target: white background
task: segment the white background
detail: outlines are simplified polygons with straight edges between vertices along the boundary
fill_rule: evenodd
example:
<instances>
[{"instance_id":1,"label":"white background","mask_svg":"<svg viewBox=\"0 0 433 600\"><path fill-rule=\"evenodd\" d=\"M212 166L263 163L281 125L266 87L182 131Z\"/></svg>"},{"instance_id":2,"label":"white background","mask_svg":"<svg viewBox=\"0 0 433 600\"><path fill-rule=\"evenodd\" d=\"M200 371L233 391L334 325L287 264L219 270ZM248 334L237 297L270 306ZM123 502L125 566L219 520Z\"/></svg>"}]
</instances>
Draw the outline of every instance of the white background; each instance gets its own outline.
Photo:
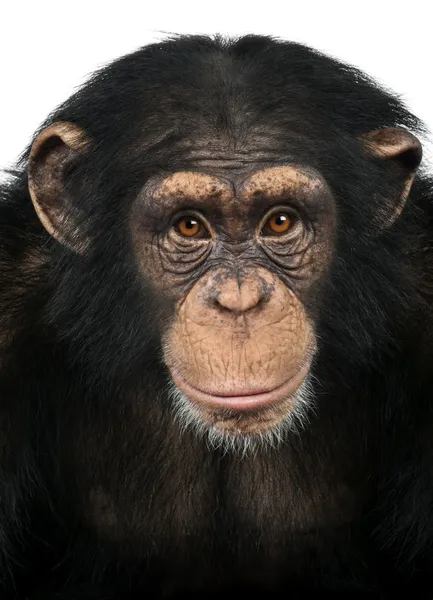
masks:
<instances>
[{"instance_id":1,"label":"white background","mask_svg":"<svg viewBox=\"0 0 433 600\"><path fill-rule=\"evenodd\" d=\"M302 42L359 67L402 96L409 108L425 121L428 127L433 131L433 5L431 1L370 0L338 2L334 0L311 1L233 0L185 0L145 1L56 0L0 0L0 169L10 166L31 138L32 133L54 107L67 98L92 70L119 56L147 43L160 40L168 33L220 33L225 34L262 33ZM427 144L427 157L431 161L431 146Z\"/></svg>"}]
</instances>

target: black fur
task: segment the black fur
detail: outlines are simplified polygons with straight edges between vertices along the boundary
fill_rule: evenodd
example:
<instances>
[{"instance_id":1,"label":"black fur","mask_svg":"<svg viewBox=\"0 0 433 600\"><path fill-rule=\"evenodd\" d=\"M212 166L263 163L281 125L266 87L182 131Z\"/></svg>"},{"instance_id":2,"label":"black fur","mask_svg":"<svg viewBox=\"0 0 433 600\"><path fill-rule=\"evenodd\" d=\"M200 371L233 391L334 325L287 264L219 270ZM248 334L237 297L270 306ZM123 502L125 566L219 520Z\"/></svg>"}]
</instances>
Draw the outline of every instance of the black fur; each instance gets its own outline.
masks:
<instances>
[{"instance_id":1,"label":"black fur","mask_svg":"<svg viewBox=\"0 0 433 600\"><path fill-rule=\"evenodd\" d=\"M236 41L186 36L146 47L101 70L42 125L60 120L76 123L88 133L92 143L70 168L68 186L77 203L73 206L93 244L85 256L77 256L48 236L36 216L27 191L27 150L0 195L0 555L2 598L48 599L173 597L185 592L209 597L212 593L261 591L289 598L330 591L389 598L400 592L433 595L433 538L432 291L432 184L425 172L418 175L403 214L385 233L376 224L378 198L393 192L384 167L365 153L358 136L381 127L401 125L422 136L423 125L394 97L356 70L297 44L251 36ZM332 269L322 284L320 305L307 306L317 321L320 349L313 369L318 410L304 433L290 436L282 448L243 458L211 451L190 432L182 436L172 418L166 392L167 373L159 358L158 311L165 311L164 303L139 283L125 225L129 207L149 175L182 165L184 140L198 140L217 152L223 144L248 151L251 136L260 136L264 145L278 149L281 159L294 156L320 170L338 201L338 232ZM91 526L93 507L98 506L98 528Z\"/></svg>"}]
</instances>

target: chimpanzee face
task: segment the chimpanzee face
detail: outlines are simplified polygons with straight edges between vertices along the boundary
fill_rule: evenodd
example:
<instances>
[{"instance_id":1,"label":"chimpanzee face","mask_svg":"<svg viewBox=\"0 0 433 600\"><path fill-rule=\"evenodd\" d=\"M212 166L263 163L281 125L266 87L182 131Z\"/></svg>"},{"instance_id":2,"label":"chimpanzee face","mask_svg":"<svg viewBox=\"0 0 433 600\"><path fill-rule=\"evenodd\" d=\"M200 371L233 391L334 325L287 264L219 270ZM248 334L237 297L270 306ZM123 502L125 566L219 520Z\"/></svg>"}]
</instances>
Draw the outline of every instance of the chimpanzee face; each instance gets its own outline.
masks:
<instances>
[{"instance_id":1,"label":"chimpanzee face","mask_svg":"<svg viewBox=\"0 0 433 600\"><path fill-rule=\"evenodd\" d=\"M134 243L144 277L151 277L159 293L169 296L175 304L174 318L163 327L164 359L173 380L173 400L185 419L199 427L206 426L222 433L236 435L259 435L290 425L301 415L308 398L308 376L316 346L314 324L304 308L303 298L328 265L331 256L334 221L334 202L326 183L315 170L292 165L283 165L225 171L198 170L179 172L149 180L135 204L131 220Z\"/></svg>"},{"instance_id":2,"label":"chimpanzee face","mask_svg":"<svg viewBox=\"0 0 433 600\"><path fill-rule=\"evenodd\" d=\"M172 307L171 315L159 323L163 359L170 376L170 397L180 422L208 434L214 443L258 439L276 442L288 428L302 422L312 401L311 368L317 348L315 323L306 303L332 262L338 215L333 193L322 174L310 165L270 156L267 161L239 160L235 153L228 151L214 160L211 154L204 160L192 157L182 169L155 174L145 181L129 212L129 230L140 278ZM42 132L34 144L30 161L30 188L33 202L43 224L52 235L75 252L85 252L77 228L66 227L68 220L62 199L66 166L91 143L84 132L71 124L57 123ZM390 129L369 133L362 141L377 159L398 159L418 152L418 143L407 131ZM414 170L405 157L400 193L388 210L388 225L398 216L412 182Z\"/></svg>"}]
</instances>

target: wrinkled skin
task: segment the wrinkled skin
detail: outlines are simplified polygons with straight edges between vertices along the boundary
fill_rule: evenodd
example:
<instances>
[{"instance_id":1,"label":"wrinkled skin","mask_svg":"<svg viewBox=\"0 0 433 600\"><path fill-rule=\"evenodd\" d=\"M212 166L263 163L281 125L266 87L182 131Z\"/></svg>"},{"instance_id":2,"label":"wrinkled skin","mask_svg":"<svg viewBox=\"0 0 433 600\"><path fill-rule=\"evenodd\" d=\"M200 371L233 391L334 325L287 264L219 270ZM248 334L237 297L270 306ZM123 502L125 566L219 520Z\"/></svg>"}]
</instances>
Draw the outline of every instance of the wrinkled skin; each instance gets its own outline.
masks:
<instances>
[{"instance_id":1,"label":"wrinkled skin","mask_svg":"<svg viewBox=\"0 0 433 600\"><path fill-rule=\"evenodd\" d=\"M164 357L170 370L187 383L186 396L194 388L222 398L213 400L214 408L199 394L205 406L198 400L200 414L211 422L230 429L235 418L237 433L259 433L277 425L291 412L295 394L305 378L315 350L314 327L303 309L302 298L329 262L333 220L333 200L320 176L289 166L264 169L246 177L242 169L235 177L226 173L224 179L200 173L180 173L167 177L154 188L151 181L136 206L132 219L135 248L146 274L150 263L156 288L176 297L175 319L164 333ZM212 221L206 227L210 235L199 239L182 237L174 228L155 235L155 223L165 222L162 215L152 216L153 207L176 215L186 203L198 210L207 210ZM295 210L297 201L309 214L303 221L299 216L285 235L262 237L261 230L272 211ZM247 410L234 411L224 397L236 397L273 391L284 386L278 400L266 402L261 418ZM194 284L189 283L206 263L216 264ZM220 409L230 411L225 420Z\"/></svg>"}]
</instances>

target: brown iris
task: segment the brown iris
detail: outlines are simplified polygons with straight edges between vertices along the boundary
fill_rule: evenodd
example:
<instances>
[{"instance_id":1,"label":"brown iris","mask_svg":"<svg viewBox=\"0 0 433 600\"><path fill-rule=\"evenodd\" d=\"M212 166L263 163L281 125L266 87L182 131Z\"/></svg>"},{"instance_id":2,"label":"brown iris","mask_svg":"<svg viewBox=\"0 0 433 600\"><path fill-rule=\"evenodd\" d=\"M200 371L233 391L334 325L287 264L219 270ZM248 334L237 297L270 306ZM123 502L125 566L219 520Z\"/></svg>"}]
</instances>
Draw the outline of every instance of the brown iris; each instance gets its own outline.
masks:
<instances>
[{"instance_id":1,"label":"brown iris","mask_svg":"<svg viewBox=\"0 0 433 600\"><path fill-rule=\"evenodd\" d=\"M195 217L191 216L184 216L179 219L175 224L175 228L178 233L184 237L193 238L193 237L198 238L207 237L207 229L199 219Z\"/></svg>"},{"instance_id":2,"label":"brown iris","mask_svg":"<svg viewBox=\"0 0 433 600\"><path fill-rule=\"evenodd\" d=\"M262 232L266 235L282 235L286 233L293 225L293 219L289 214L281 212L283 213L277 213L271 216L266 222L263 228Z\"/></svg>"}]
</instances>

